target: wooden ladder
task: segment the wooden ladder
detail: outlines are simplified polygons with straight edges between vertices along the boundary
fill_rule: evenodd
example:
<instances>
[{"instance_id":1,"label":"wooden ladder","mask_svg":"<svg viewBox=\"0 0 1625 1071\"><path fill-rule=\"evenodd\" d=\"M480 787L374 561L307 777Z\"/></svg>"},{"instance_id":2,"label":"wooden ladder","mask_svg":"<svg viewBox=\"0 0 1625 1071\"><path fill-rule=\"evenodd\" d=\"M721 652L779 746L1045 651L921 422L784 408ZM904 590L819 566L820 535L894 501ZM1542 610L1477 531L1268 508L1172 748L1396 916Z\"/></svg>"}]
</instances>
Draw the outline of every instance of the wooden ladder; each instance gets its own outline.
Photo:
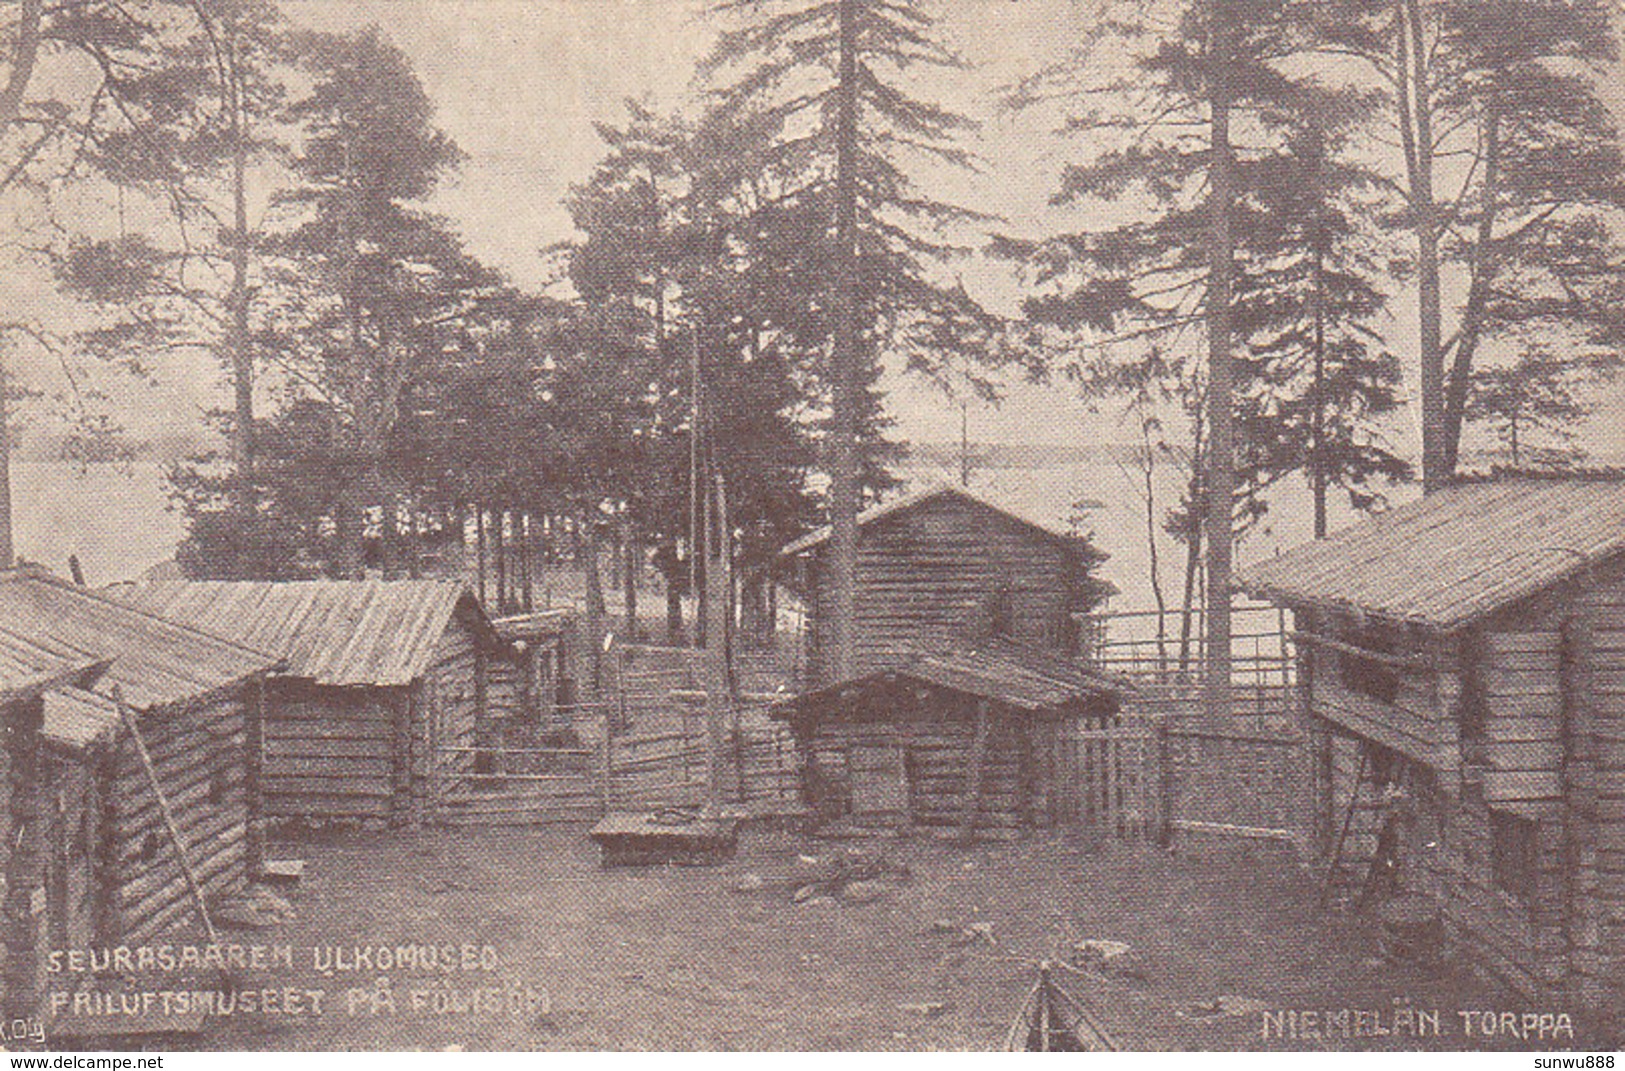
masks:
<instances>
[{"instance_id":1,"label":"wooden ladder","mask_svg":"<svg viewBox=\"0 0 1625 1071\"><path fill-rule=\"evenodd\" d=\"M1370 887L1374 867L1380 862L1378 854L1351 856L1351 837L1357 813L1381 810L1383 805L1378 795L1381 789L1367 748L1362 744L1359 765L1323 881L1319 903L1323 909L1335 902L1363 902ZM1380 830L1362 830L1356 835L1379 834Z\"/></svg>"}]
</instances>

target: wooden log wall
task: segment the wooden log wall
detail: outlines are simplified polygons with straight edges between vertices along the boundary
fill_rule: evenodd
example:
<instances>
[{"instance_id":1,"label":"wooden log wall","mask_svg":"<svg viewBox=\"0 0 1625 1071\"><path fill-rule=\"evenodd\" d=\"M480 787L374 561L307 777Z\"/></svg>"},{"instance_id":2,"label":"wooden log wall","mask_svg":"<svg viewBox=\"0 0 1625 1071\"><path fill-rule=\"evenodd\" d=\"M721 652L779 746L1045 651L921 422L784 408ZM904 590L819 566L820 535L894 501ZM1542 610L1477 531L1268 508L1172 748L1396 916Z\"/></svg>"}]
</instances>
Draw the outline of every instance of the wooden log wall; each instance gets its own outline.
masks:
<instances>
[{"instance_id":1,"label":"wooden log wall","mask_svg":"<svg viewBox=\"0 0 1625 1071\"><path fill-rule=\"evenodd\" d=\"M272 818L386 818L390 815L397 736L393 722L402 700L402 689L339 688L318 686L291 680L275 680L267 685L265 729L265 813Z\"/></svg>"},{"instance_id":2,"label":"wooden log wall","mask_svg":"<svg viewBox=\"0 0 1625 1071\"><path fill-rule=\"evenodd\" d=\"M1477 786L1467 785L1457 799L1444 791L1441 779L1439 793L1419 799L1425 814L1436 815L1442 838L1433 852L1417 849L1415 855L1427 861L1424 874L1417 875L1418 891L1443 890L1446 928L1453 943L1492 975L1531 998L1556 996L1566 969L1566 942L1563 931L1566 876L1562 820L1558 807L1521 805L1522 816L1534 819L1536 831L1534 894L1526 900L1498 886L1494 875L1491 806ZM1432 835L1426 826L1420 833Z\"/></svg>"},{"instance_id":3,"label":"wooden log wall","mask_svg":"<svg viewBox=\"0 0 1625 1071\"><path fill-rule=\"evenodd\" d=\"M198 881L209 896L220 894L244 880L247 811L245 790L246 692L241 686L228 695L188 710L151 712L140 720L142 732ZM118 883L109 903L122 938L133 942L190 922L195 911L184 873L165 827L157 798L133 742L126 733L117 748L110 814L110 853Z\"/></svg>"},{"instance_id":4,"label":"wooden log wall","mask_svg":"<svg viewBox=\"0 0 1625 1071\"><path fill-rule=\"evenodd\" d=\"M480 684L480 673L491 661L480 657L474 631L456 617L438 642L425 681L434 751L434 767L441 778L458 778L474 772L476 755L472 749L488 744L477 739L476 730L480 718L479 704L489 691ZM445 785L436 785L438 792Z\"/></svg>"},{"instance_id":5,"label":"wooden log wall","mask_svg":"<svg viewBox=\"0 0 1625 1071\"><path fill-rule=\"evenodd\" d=\"M1489 631L1476 646L1477 697L1483 706L1484 794L1490 802L1553 800L1561 797L1562 719L1561 634L1555 629L1535 631Z\"/></svg>"},{"instance_id":6,"label":"wooden log wall","mask_svg":"<svg viewBox=\"0 0 1625 1071\"><path fill-rule=\"evenodd\" d=\"M1582 667L1573 686L1579 701L1569 713L1570 748L1565 771L1569 794L1571 901L1575 908L1570 923L1570 990L1590 1007L1612 1007L1616 1013L1625 1013L1625 581L1616 565L1603 582L1593 586L1577 600L1579 613L1569 634L1571 657Z\"/></svg>"},{"instance_id":7,"label":"wooden log wall","mask_svg":"<svg viewBox=\"0 0 1625 1071\"><path fill-rule=\"evenodd\" d=\"M534 652L522 651L493 652L486 660L486 701L494 738L507 740L511 737L511 727L523 724L533 724L536 720L529 678L533 672Z\"/></svg>"},{"instance_id":8,"label":"wooden log wall","mask_svg":"<svg viewBox=\"0 0 1625 1071\"><path fill-rule=\"evenodd\" d=\"M826 724L816 735L809 750L817 796L808 802L821 817L848 816L880 822L909 822L923 826L954 827L961 823L975 731L971 721L922 721L905 724ZM1023 748L1017 733L995 720L987 740L976 820L977 829L1014 830L1026 824L1031 804L1022 784ZM896 753L898 762L888 764L878 761L888 750ZM882 802L896 799L895 807Z\"/></svg>"},{"instance_id":9,"label":"wooden log wall","mask_svg":"<svg viewBox=\"0 0 1625 1071\"><path fill-rule=\"evenodd\" d=\"M1074 628L1069 613L1082 608L1077 602L1082 574L1076 563L1055 541L1040 537L1011 519L963 499L943 498L866 526L860 532L857 571L857 673L895 661L899 653L914 650L933 637L952 637L998 625L1019 641L1064 650ZM827 680L826 654L820 646L821 623L830 613L826 547L812 567L812 658L816 680Z\"/></svg>"},{"instance_id":10,"label":"wooden log wall","mask_svg":"<svg viewBox=\"0 0 1625 1071\"><path fill-rule=\"evenodd\" d=\"M1422 653L1436 668L1396 669L1398 689L1391 703L1348 687L1338 666L1343 655L1331 650L1316 652L1317 666L1309 681L1309 713L1434 768L1456 768L1460 763L1458 709L1462 689L1454 645L1440 641ZM1415 650L1414 646L1402 645L1401 650Z\"/></svg>"}]
</instances>

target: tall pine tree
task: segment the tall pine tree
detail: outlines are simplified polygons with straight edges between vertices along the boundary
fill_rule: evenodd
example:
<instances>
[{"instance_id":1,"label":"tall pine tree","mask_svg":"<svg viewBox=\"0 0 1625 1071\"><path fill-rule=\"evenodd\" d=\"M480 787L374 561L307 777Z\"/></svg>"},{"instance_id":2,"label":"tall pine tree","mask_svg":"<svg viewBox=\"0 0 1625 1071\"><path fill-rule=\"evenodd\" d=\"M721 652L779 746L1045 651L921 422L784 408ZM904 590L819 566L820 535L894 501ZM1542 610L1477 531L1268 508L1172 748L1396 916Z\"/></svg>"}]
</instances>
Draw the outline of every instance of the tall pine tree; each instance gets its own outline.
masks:
<instances>
[{"instance_id":1,"label":"tall pine tree","mask_svg":"<svg viewBox=\"0 0 1625 1071\"><path fill-rule=\"evenodd\" d=\"M964 63L939 41L922 0L726 0L713 10L741 22L723 33L703 67L715 94L700 134L711 173L701 181L713 191L734 191L739 201L730 225L743 241L759 240L764 223L784 224L797 261L812 252L823 271L800 290L779 330L804 345L827 349L828 359L818 371L831 403L826 446L832 540L830 633L818 637L815 672L823 681L845 677L855 664L856 519L860 503L860 440L878 408L872 389L883 355L899 355L910 368L933 371L948 362L984 360L991 322L982 309L947 278L940 265L957 251L947 232L975 215L931 197L912 182L907 167L920 159L967 168L973 160L957 140L973 128L965 117L909 94L902 74L909 69L959 70Z\"/></svg>"}]
</instances>

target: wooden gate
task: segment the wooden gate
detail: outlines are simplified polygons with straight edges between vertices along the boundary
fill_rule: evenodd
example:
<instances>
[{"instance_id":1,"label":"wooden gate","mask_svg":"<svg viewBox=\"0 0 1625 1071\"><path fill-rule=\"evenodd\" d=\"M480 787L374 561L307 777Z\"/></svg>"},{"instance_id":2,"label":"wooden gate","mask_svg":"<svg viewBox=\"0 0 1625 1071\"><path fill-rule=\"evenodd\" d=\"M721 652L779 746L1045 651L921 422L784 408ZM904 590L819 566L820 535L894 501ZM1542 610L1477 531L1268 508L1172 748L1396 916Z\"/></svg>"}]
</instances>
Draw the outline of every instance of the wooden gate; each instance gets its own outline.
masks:
<instances>
[{"instance_id":1,"label":"wooden gate","mask_svg":"<svg viewBox=\"0 0 1625 1071\"><path fill-rule=\"evenodd\" d=\"M1053 741L1054 768L1047 773L1049 819L1056 825L1073 824L1127 840L1159 837L1166 823L1165 786L1161 729L1153 722L1146 721L1105 728L1089 728L1074 724L1058 726Z\"/></svg>"}]
</instances>

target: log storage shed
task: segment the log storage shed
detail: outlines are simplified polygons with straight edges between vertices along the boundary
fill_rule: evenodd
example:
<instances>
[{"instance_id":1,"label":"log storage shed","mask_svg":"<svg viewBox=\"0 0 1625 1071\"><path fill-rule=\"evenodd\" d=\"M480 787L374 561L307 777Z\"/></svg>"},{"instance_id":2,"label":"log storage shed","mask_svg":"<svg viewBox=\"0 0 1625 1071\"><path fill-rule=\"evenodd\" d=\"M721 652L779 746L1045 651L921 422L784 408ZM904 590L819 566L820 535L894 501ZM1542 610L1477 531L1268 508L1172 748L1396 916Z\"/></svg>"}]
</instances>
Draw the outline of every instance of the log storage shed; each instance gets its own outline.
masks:
<instances>
[{"instance_id":1,"label":"log storage shed","mask_svg":"<svg viewBox=\"0 0 1625 1071\"><path fill-rule=\"evenodd\" d=\"M12 806L5 831L7 844L28 842L38 858L44 938L57 947L136 942L195 921L195 900L186 872L188 865L204 896L213 897L241 885L248 868L255 788L249 759L264 676L278 664L276 657L138 610L41 573L17 569L0 574L0 664L31 653L84 667L61 675L38 698L31 765L16 748L29 746L12 732L3 769ZM19 803L18 785L32 790L33 804Z\"/></svg>"},{"instance_id":2,"label":"log storage shed","mask_svg":"<svg viewBox=\"0 0 1625 1071\"><path fill-rule=\"evenodd\" d=\"M1316 839L1355 903L1420 905L1435 917L1440 942L1533 998L1625 1014L1625 484L1618 474L1544 476L1513 474L1463 481L1377 518L1243 571L1241 585L1296 612L1302 713L1313 753Z\"/></svg>"},{"instance_id":3,"label":"log storage shed","mask_svg":"<svg viewBox=\"0 0 1625 1071\"><path fill-rule=\"evenodd\" d=\"M777 703L769 713L790 724L803 759L803 791L810 809L822 820L849 819L865 824L958 827L967 838L977 830L1012 831L1077 819L1091 806L1089 786L1079 776L1080 736L1109 726L1119 706L1116 686L1057 658L1004 641L913 655L851 679Z\"/></svg>"},{"instance_id":4,"label":"log storage shed","mask_svg":"<svg viewBox=\"0 0 1625 1071\"><path fill-rule=\"evenodd\" d=\"M487 696L488 660L509 655L465 583L453 580L282 581L161 581L128 589L119 596L138 606L283 656L286 668L268 683L265 740L265 807L270 818L414 820L445 778L474 773L482 746L489 746L491 705Z\"/></svg>"},{"instance_id":5,"label":"log storage shed","mask_svg":"<svg viewBox=\"0 0 1625 1071\"><path fill-rule=\"evenodd\" d=\"M1050 530L954 485L931 486L862 513L858 519L857 599L854 671L860 674L895 662L929 640L951 644L970 637L997 635L1066 655L1074 655L1078 637L1073 615L1087 612L1113 591L1110 585L1090 574L1107 556L1082 538ZM815 688L833 683L834 654L825 644L832 607L829 573L829 528L817 530L783 548L775 564L775 574L807 605L809 641L807 684Z\"/></svg>"}]
</instances>

